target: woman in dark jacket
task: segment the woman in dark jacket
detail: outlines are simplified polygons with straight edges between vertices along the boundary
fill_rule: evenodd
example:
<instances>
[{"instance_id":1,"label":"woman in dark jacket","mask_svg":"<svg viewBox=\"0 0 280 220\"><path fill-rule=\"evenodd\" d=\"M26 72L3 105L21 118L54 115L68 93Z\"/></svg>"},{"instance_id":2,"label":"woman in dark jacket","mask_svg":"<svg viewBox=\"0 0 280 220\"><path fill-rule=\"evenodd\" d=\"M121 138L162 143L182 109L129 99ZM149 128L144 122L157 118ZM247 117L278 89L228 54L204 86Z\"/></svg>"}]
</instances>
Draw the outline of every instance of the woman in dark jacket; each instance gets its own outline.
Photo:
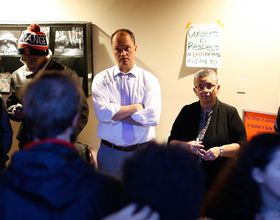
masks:
<instances>
[{"instance_id":1,"label":"woman in dark jacket","mask_svg":"<svg viewBox=\"0 0 280 220\"><path fill-rule=\"evenodd\" d=\"M235 158L241 146L247 143L247 137L244 125L235 108L218 100L217 94L220 89L218 82L216 73L212 70L208 69L204 69L197 72L194 77L194 84L195 88L193 90L199 99L199 101L183 107L176 119L173 125L168 141L172 145L178 144L190 152L197 155L198 160L201 164L205 174L205 185L207 191L210 188L219 172L225 165L230 158Z\"/></svg>"}]
</instances>

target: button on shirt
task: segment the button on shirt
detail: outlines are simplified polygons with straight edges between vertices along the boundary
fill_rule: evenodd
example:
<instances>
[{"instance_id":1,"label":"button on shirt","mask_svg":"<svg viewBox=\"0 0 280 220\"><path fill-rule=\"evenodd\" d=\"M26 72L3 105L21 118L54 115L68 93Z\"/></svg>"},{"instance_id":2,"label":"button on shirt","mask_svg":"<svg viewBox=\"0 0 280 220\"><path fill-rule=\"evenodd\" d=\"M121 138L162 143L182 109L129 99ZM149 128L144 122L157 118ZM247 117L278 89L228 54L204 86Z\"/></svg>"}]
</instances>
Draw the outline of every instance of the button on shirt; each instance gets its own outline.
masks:
<instances>
[{"instance_id":1,"label":"button on shirt","mask_svg":"<svg viewBox=\"0 0 280 220\"><path fill-rule=\"evenodd\" d=\"M119 146L127 146L146 142L155 138L155 127L159 121L161 110L161 95L160 86L157 78L149 72L135 65L129 72L128 84L131 104L144 104L145 109L137 112L130 116L136 121L140 123L144 126L139 126L133 125L135 139L129 144L124 141L122 137L122 121L113 121L112 118L121 108L121 84L122 80L120 76L120 71L117 65L114 66L101 72L95 76L92 85L93 106L96 116L99 121L98 128L98 137Z\"/></svg>"}]
</instances>

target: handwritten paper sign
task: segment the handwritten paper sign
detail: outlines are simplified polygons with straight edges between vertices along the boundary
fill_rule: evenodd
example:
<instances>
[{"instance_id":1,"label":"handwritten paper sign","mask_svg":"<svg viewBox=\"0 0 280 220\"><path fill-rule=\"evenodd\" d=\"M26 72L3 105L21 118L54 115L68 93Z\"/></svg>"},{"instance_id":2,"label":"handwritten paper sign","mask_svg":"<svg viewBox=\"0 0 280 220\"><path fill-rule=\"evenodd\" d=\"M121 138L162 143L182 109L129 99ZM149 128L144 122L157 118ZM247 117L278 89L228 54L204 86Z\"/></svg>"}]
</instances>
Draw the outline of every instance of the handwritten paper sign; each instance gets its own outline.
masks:
<instances>
[{"instance_id":1,"label":"handwritten paper sign","mask_svg":"<svg viewBox=\"0 0 280 220\"><path fill-rule=\"evenodd\" d=\"M221 68L221 62L222 40L222 31L223 29L221 25L217 23L212 23L210 24L191 24L187 27L187 31L186 66L189 67L200 67L217 68Z\"/></svg>"},{"instance_id":2,"label":"handwritten paper sign","mask_svg":"<svg viewBox=\"0 0 280 220\"><path fill-rule=\"evenodd\" d=\"M274 126L276 118L276 114L272 113L264 113L251 111L243 110L243 119L246 131L248 140L249 140L255 135L266 132L274 132Z\"/></svg>"}]
</instances>

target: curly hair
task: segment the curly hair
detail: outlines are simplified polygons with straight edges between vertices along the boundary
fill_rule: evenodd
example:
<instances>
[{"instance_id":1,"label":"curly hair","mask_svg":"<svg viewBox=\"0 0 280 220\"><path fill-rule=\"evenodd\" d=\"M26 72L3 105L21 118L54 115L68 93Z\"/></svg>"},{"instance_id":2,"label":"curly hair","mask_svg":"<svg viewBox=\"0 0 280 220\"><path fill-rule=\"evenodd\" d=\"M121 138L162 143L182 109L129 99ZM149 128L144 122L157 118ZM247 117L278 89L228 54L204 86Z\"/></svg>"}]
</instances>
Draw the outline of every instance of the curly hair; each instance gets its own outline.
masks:
<instances>
[{"instance_id":1,"label":"curly hair","mask_svg":"<svg viewBox=\"0 0 280 220\"><path fill-rule=\"evenodd\" d=\"M146 148L140 149L130 158L128 158L124 165L123 172L123 179L125 192L128 198L128 202L135 202L141 207L144 205L148 205L160 214L161 220L176 219L192 220L198 217L203 195L203 175L194 156L179 146L171 146L159 145L155 143L151 143Z\"/></svg>"},{"instance_id":2,"label":"curly hair","mask_svg":"<svg viewBox=\"0 0 280 220\"><path fill-rule=\"evenodd\" d=\"M78 83L73 77L69 76L66 72L57 70L50 70L38 73L31 82L29 82L25 90L23 100L25 119L27 123L29 131L34 134L37 138L42 139L53 138L65 131L72 123L75 116L80 113L82 98L82 91Z\"/></svg>"},{"instance_id":3,"label":"curly hair","mask_svg":"<svg viewBox=\"0 0 280 220\"><path fill-rule=\"evenodd\" d=\"M262 204L262 199L258 183L252 178L252 172L253 168L257 167L264 170L271 160L275 152L280 149L280 133L264 133L253 137L246 147L244 147L240 152L237 161L233 164L229 170L223 170L224 179L220 179L206 196L203 207L201 211L201 216L206 216L216 220L225 220L223 219L232 220L251 220L255 219L255 215L260 212L260 208Z\"/></svg>"}]
</instances>

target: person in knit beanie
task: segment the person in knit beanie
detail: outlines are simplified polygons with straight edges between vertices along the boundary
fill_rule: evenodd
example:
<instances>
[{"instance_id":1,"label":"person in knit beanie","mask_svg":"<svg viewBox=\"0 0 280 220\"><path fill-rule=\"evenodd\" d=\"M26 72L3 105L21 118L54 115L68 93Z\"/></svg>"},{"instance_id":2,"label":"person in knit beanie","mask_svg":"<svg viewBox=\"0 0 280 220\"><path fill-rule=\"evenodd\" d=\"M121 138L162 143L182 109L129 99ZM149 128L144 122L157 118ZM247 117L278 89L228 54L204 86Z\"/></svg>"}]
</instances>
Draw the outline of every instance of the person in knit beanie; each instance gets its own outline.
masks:
<instances>
[{"instance_id":1,"label":"person in knit beanie","mask_svg":"<svg viewBox=\"0 0 280 220\"><path fill-rule=\"evenodd\" d=\"M9 115L10 119L15 121L22 122L20 126L18 131L17 138L19 141L19 149L22 149L23 146L30 142L34 140L33 136L27 129L24 119L24 109L22 104L22 100L23 92L27 83L32 80L37 73L38 72L46 70L62 70L67 72L71 76L75 78L79 81L79 77L75 70L69 68L53 59L52 52L48 47L48 40L45 33L41 32L41 27L35 23L31 24L27 30L22 31L20 38L18 41L18 52L21 57L20 60L24 65L15 71L13 73L11 79L11 92L6 102L7 108ZM78 122L78 127L76 136L78 135L80 131L84 128L88 120L89 108L85 96L84 96L83 104L82 113ZM72 137L74 139L77 137Z\"/></svg>"},{"instance_id":2,"label":"person in knit beanie","mask_svg":"<svg viewBox=\"0 0 280 220\"><path fill-rule=\"evenodd\" d=\"M30 71L34 73L38 71L43 64L47 61L47 57L46 57L49 53L48 44L46 36L43 32L40 31L40 26L37 24L31 24L28 30L23 31L18 42L18 52L21 56L21 62L26 65L29 70Z\"/></svg>"},{"instance_id":3,"label":"person in knit beanie","mask_svg":"<svg viewBox=\"0 0 280 220\"><path fill-rule=\"evenodd\" d=\"M37 24L31 24L28 30L23 31L20 38L18 42L18 50L19 54L29 55L33 55L44 56L48 55L48 44L47 39L45 33L41 32L40 30L40 26Z\"/></svg>"}]
</instances>

